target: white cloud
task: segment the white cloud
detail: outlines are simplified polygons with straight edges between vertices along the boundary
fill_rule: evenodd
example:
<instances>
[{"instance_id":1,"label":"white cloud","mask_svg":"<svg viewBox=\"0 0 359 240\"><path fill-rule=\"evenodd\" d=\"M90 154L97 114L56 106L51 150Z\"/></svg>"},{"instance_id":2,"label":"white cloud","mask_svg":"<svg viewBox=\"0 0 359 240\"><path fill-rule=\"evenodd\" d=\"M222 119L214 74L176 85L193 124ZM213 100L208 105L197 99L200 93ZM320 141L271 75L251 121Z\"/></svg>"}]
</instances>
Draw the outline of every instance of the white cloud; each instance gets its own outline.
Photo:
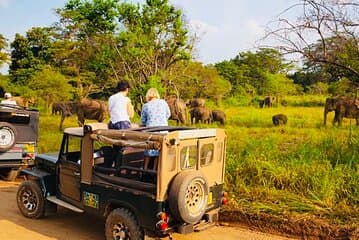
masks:
<instances>
[{"instance_id":1,"label":"white cloud","mask_svg":"<svg viewBox=\"0 0 359 240\"><path fill-rule=\"evenodd\" d=\"M248 20L246 24L249 31L249 34L257 38L262 37L265 32L264 28L261 26L260 25L257 21L253 20Z\"/></svg>"},{"instance_id":2,"label":"white cloud","mask_svg":"<svg viewBox=\"0 0 359 240\"><path fill-rule=\"evenodd\" d=\"M5 7L9 6L11 0L0 0L0 8L5 8Z\"/></svg>"},{"instance_id":3,"label":"white cloud","mask_svg":"<svg viewBox=\"0 0 359 240\"><path fill-rule=\"evenodd\" d=\"M207 34L213 34L218 33L219 29L217 26L210 25L202 21L198 20L190 20L189 25L191 29L195 32L200 33L200 35Z\"/></svg>"}]
</instances>

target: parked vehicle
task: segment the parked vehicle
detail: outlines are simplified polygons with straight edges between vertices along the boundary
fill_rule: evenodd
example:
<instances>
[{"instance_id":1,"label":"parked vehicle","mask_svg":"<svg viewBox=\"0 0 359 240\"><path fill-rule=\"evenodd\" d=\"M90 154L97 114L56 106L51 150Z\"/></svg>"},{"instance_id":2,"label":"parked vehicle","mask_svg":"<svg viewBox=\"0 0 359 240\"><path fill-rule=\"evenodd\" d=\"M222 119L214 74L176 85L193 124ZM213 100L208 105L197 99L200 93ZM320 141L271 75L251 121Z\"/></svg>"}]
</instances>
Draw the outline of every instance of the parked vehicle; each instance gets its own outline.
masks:
<instances>
[{"instance_id":1,"label":"parked vehicle","mask_svg":"<svg viewBox=\"0 0 359 240\"><path fill-rule=\"evenodd\" d=\"M19 186L17 194L17 203L20 210L23 215L30 218L40 218L55 211L57 204L80 213L86 212L106 217L105 232L106 239L120 239L143 240L146 233L164 236L172 232L189 233L195 230L201 230L214 224L218 219L218 213L222 203L227 203L226 196L223 192L225 158L226 136L223 129L199 129L184 127L151 127L122 130L113 130L107 129L107 124L97 123L78 127L65 129L59 153L55 154L40 154L36 156L34 168L22 170L27 179ZM159 149L159 156L152 159L147 169L144 169L144 149Z\"/></svg>"},{"instance_id":2,"label":"parked vehicle","mask_svg":"<svg viewBox=\"0 0 359 240\"><path fill-rule=\"evenodd\" d=\"M34 161L37 148L39 113L37 110L31 110L15 105L0 104L0 175L7 180L14 180L21 169L34 165Z\"/></svg>"}]
</instances>

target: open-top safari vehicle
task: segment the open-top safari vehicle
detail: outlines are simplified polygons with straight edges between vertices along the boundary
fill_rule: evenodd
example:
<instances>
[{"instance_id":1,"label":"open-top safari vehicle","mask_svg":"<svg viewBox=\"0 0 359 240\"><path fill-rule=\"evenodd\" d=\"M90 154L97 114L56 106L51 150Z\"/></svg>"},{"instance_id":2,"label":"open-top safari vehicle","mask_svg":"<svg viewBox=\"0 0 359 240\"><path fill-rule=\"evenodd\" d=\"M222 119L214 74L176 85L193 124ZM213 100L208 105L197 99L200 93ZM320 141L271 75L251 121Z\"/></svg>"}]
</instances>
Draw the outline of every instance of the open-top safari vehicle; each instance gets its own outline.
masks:
<instances>
[{"instance_id":1,"label":"open-top safari vehicle","mask_svg":"<svg viewBox=\"0 0 359 240\"><path fill-rule=\"evenodd\" d=\"M2 177L8 180L15 180L19 170L23 168L29 167L34 165L34 162L37 145L38 133L39 111L32 109L28 109L20 106L8 104L0 104L0 173Z\"/></svg>"},{"instance_id":2,"label":"open-top safari vehicle","mask_svg":"<svg viewBox=\"0 0 359 240\"><path fill-rule=\"evenodd\" d=\"M30 218L39 218L55 210L57 205L65 207L77 212L86 212L100 215L106 218L105 231L106 239L127 239L138 240L144 238L145 232L162 236L172 232L187 233L204 228L215 223L218 218L218 212L222 202L226 202L223 190L226 137L223 129L197 129L185 127L151 127L126 130L108 130L106 124L97 123L78 127L65 129L59 154L40 154L36 156L34 168L22 170L27 179L19 187L17 195L18 206L23 215ZM153 160L146 170L144 167L144 149L158 149L160 153L158 158Z\"/></svg>"}]
</instances>

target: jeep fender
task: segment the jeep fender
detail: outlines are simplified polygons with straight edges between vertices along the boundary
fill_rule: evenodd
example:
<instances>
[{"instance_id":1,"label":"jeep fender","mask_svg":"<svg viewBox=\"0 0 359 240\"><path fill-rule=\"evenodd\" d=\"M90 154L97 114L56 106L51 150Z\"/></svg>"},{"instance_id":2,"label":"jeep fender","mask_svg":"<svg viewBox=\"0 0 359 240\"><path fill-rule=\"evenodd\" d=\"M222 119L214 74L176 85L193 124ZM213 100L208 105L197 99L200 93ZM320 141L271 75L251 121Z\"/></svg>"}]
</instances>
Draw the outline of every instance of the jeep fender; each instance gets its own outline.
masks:
<instances>
[{"instance_id":1,"label":"jeep fender","mask_svg":"<svg viewBox=\"0 0 359 240\"><path fill-rule=\"evenodd\" d=\"M56 193L56 177L55 175L43 170L34 168L35 169L25 169L21 170L21 173L25 175L27 178L31 178L39 182L43 193L45 198L50 195L55 195Z\"/></svg>"},{"instance_id":2,"label":"jeep fender","mask_svg":"<svg viewBox=\"0 0 359 240\"><path fill-rule=\"evenodd\" d=\"M110 212L116 208L125 208L129 210L134 214L136 219L137 219L138 213L137 208L131 204L125 201L123 201L115 199L109 199L106 205L104 215L106 218L107 216Z\"/></svg>"}]
</instances>

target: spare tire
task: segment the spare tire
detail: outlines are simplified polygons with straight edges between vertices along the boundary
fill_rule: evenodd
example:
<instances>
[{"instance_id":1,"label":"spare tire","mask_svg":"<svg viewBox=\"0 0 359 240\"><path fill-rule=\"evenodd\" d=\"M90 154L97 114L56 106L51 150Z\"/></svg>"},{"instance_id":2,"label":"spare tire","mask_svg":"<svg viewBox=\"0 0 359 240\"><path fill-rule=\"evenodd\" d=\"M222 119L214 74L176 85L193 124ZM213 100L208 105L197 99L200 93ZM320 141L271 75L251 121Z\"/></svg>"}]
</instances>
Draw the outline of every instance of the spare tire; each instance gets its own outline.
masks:
<instances>
[{"instance_id":1,"label":"spare tire","mask_svg":"<svg viewBox=\"0 0 359 240\"><path fill-rule=\"evenodd\" d=\"M0 125L0 152L3 152L8 150L13 147L16 141L16 134L17 136L16 130L14 126L10 124L5 122L1 122Z\"/></svg>"},{"instance_id":2,"label":"spare tire","mask_svg":"<svg viewBox=\"0 0 359 240\"><path fill-rule=\"evenodd\" d=\"M169 205L171 212L173 217L179 221L191 224L198 222L203 216L207 208L208 202L208 185L206 180L202 173L198 171L188 170L190 171L184 171L175 176L170 188L168 197Z\"/></svg>"}]
</instances>

